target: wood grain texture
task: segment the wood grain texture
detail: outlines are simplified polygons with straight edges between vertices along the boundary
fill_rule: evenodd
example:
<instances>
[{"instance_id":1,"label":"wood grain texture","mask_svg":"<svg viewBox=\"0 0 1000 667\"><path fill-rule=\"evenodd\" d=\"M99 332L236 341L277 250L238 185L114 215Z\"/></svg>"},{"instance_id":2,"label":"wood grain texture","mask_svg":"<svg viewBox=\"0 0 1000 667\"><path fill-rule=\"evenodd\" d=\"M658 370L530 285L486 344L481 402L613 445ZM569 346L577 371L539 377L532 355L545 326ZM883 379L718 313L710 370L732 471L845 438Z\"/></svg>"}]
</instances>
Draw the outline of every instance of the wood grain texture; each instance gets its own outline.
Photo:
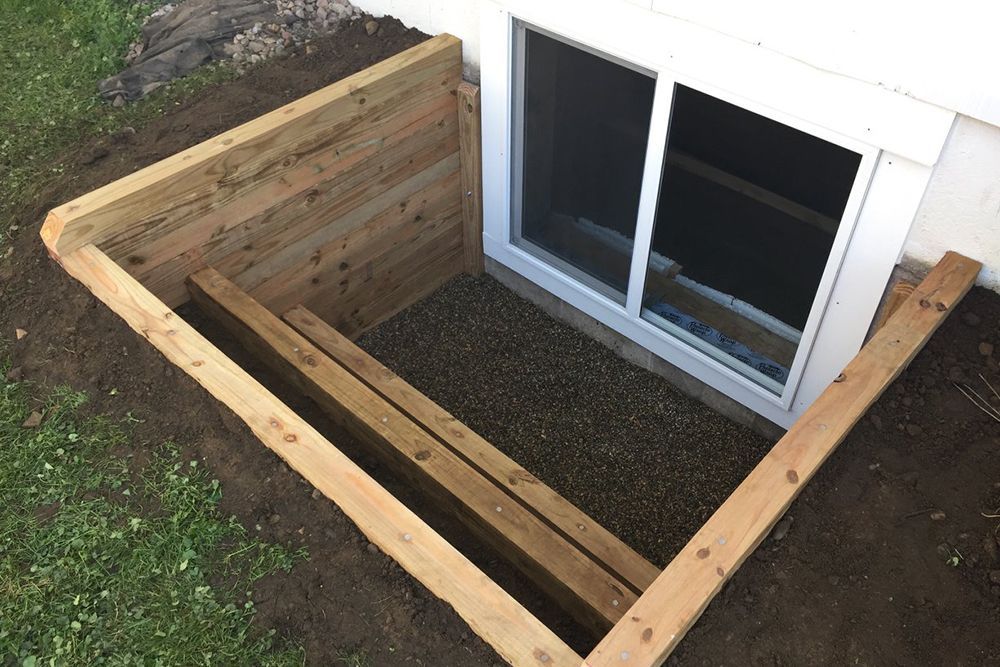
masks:
<instances>
[{"instance_id":1,"label":"wood grain texture","mask_svg":"<svg viewBox=\"0 0 1000 667\"><path fill-rule=\"evenodd\" d=\"M302 170L339 168L341 159L349 163L378 146L343 128L362 122L378 123L419 103L415 91L424 91L431 97L444 93L453 96L461 77L461 41L449 35L440 35L328 87L52 210L42 236L54 257L66 254L88 243L105 244L124 232L137 242L136 230L156 236L177 229L183 229L191 220L253 192L262 181L282 183L283 177L293 190ZM324 161L315 165L309 160L318 150L325 151ZM345 146L338 144L338 136L347 138Z\"/></svg>"},{"instance_id":2,"label":"wood grain texture","mask_svg":"<svg viewBox=\"0 0 1000 667\"><path fill-rule=\"evenodd\" d=\"M876 335L867 343L839 377L821 395L699 531L584 662L586 666L649 667L662 664L725 583L766 536L814 474L873 403L912 360L973 284L982 265L950 251Z\"/></svg>"},{"instance_id":3,"label":"wood grain texture","mask_svg":"<svg viewBox=\"0 0 1000 667\"><path fill-rule=\"evenodd\" d=\"M900 281L893 285L885 299L876 329L881 329L899 308L912 294L916 286L912 283L904 281Z\"/></svg>"},{"instance_id":4,"label":"wood grain texture","mask_svg":"<svg viewBox=\"0 0 1000 667\"><path fill-rule=\"evenodd\" d=\"M613 625L637 597L624 583L606 571L429 434L405 414L216 271L208 267L190 277L191 296L201 309L222 325L249 350L311 398L340 425L382 457L391 468L434 497L509 561L516 565L578 621L600 633Z\"/></svg>"},{"instance_id":5,"label":"wood grain texture","mask_svg":"<svg viewBox=\"0 0 1000 667\"><path fill-rule=\"evenodd\" d=\"M332 444L203 337L96 247L88 245L60 259L65 269L172 362L238 415L260 440L345 512L367 537L433 593L454 608L466 622L510 664L537 667L577 667L582 659L553 633L426 524L353 463Z\"/></svg>"},{"instance_id":6,"label":"wood grain texture","mask_svg":"<svg viewBox=\"0 0 1000 667\"><path fill-rule=\"evenodd\" d=\"M645 590L659 574L659 570L591 518L539 480L468 427L303 306L296 306L283 315L284 320L333 359L398 409L435 436L464 460L573 543L637 592Z\"/></svg>"},{"instance_id":7,"label":"wood grain texture","mask_svg":"<svg viewBox=\"0 0 1000 667\"><path fill-rule=\"evenodd\" d=\"M457 182L457 122L453 109L443 108L422 117L401 136L387 137L377 153L342 171L327 170L325 179L308 188L277 194L253 206L241 203L242 211L229 216L228 206L219 209L219 216L210 213L175 232L147 240L144 246L132 253L110 254L155 294L172 305L180 305L187 297L184 281L190 273L209 264L221 267L231 278L245 272L244 284L259 284L281 268L280 262L291 262L309 255L314 248L311 236L321 239L345 232L343 228L374 212L380 201L410 194L421 187L424 172L453 171ZM178 234L185 234L183 242L176 238Z\"/></svg>"},{"instance_id":8,"label":"wood grain texture","mask_svg":"<svg viewBox=\"0 0 1000 667\"><path fill-rule=\"evenodd\" d=\"M479 277L484 271L483 224L482 161L482 134L480 88L467 82L462 82L458 88L458 107L461 149L461 161L464 253L465 263L465 272Z\"/></svg>"}]
</instances>

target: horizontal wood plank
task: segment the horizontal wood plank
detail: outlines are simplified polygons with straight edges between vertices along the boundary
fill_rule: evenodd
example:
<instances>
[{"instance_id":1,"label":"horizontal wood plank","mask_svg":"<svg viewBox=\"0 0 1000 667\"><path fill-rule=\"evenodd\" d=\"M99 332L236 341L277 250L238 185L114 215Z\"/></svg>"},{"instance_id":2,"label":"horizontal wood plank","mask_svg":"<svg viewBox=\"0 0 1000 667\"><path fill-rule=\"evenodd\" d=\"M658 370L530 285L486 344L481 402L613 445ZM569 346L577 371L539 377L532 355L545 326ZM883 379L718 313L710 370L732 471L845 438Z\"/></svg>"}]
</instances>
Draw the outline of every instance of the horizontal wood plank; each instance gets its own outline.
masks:
<instances>
[{"instance_id":1,"label":"horizontal wood plank","mask_svg":"<svg viewBox=\"0 0 1000 667\"><path fill-rule=\"evenodd\" d=\"M230 277L240 276L241 285L256 286L296 260L309 256L317 246L377 213L384 202L408 197L434 179L458 170L457 122L452 111L439 111L406 137L342 173L330 175L316 187L272 201L269 206L232 225L221 225L213 229L208 239L199 238L192 248L177 243L175 258L158 262L148 258L157 257L155 244L138 256L142 261L136 265L134 254L120 260L144 285L171 305L178 305L188 298L184 281L190 273L211 264ZM189 227L192 234L210 227L200 223Z\"/></svg>"},{"instance_id":2,"label":"horizontal wood plank","mask_svg":"<svg viewBox=\"0 0 1000 667\"><path fill-rule=\"evenodd\" d=\"M319 404L333 419L380 454L393 468L447 505L478 534L535 581L580 622L594 629L610 627L636 598L628 588L468 465L406 416L218 272L208 268L191 276L190 285L194 301L246 346Z\"/></svg>"},{"instance_id":3,"label":"horizontal wood plank","mask_svg":"<svg viewBox=\"0 0 1000 667\"><path fill-rule=\"evenodd\" d=\"M598 523L531 474L463 423L303 306L296 306L283 315L284 320L323 351L406 415L438 438L454 452L544 521L603 565L608 571L629 584L637 593L645 590L653 581L660 571Z\"/></svg>"},{"instance_id":4,"label":"horizontal wood plank","mask_svg":"<svg viewBox=\"0 0 1000 667\"><path fill-rule=\"evenodd\" d=\"M185 209L175 217L168 213L188 201L199 201L205 195L237 181L251 186L253 179L243 181L241 169L253 174L267 168L273 176L278 170L296 168L295 148L325 144L330 127L365 114L373 107L390 107L394 98L398 109L404 109L408 96L394 97L419 85L427 90L456 90L461 74L461 41L448 35L440 35L332 85L216 137L52 210L42 235L53 257L68 253L88 243L103 244L125 230L135 229L137 221L150 220L153 228L172 228L174 219L181 227L190 216L206 211ZM228 198L216 192L206 200L208 204Z\"/></svg>"},{"instance_id":5,"label":"horizontal wood plank","mask_svg":"<svg viewBox=\"0 0 1000 667\"><path fill-rule=\"evenodd\" d=\"M576 667L582 658L452 546L364 472L319 433L213 345L92 244L60 258L65 269L158 350L243 420L260 440L327 497L338 505L369 539L444 602L452 606L467 623L509 663L520 666L549 667Z\"/></svg>"},{"instance_id":6,"label":"horizontal wood plank","mask_svg":"<svg viewBox=\"0 0 1000 667\"><path fill-rule=\"evenodd\" d=\"M449 279L463 271L461 223L461 211L457 209L447 219L426 224L417 236L410 237L405 244L370 261L350 267L340 275L329 277L329 287L324 291L322 280L315 286L320 289L304 292L301 300L335 324L346 336L355 337L409 305L428 295Z\"/></svg>"},{"instance_id":7,"label":"horizontal wood plank","mask_svg":"<svg viewBox=\"0 0 1000 667\"><path fill-rule=\"evenodd\" d=\"M839 379L832 383L745 479L596 648L584 662L589 667L651 667L662 664L717 593L764 538L808 482L874 402L911 361L974 283L981 264L950 251L898 310L852 360Z\"/></svg>"},{"instance_id":8,"label":"horizontal wood plank","mask_svg":"<svg viewBox=\"0 0 1000 667\"><path fill-rule=\"evenodd\" d=\"M258 285L242 273L233 279L237 284L248 283L247 291L258 301L274 312L281 312L303 300L328 297L331 301L346 288L345 280L356 267L364 267L388 254L401 251L454 216L459 209L459 184L453 171L418 192L383 200L384 209L371 216L350 216L352 220L331 222L329 226L340 230L341 234L320 244L318 235L310 238L314 249Z\"/></svg>"}]
</instances>

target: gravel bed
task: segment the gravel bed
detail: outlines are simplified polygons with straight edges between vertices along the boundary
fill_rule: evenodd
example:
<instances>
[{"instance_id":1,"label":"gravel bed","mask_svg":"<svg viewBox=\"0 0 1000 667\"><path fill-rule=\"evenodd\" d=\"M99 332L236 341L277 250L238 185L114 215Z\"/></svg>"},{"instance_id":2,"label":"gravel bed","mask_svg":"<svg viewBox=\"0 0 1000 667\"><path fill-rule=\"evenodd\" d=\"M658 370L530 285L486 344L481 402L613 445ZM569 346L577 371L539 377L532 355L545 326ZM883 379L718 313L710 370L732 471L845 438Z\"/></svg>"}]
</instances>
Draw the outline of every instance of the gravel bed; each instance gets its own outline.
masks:
<instances>
[{"instance_id":1,"label":"gravel bed","mask_svg":"<svg viewBox=\"0 0 1000 667\"><path fill-rule=\"evenodd\" d=\"M668 381L621 358L600 343L558 321L491 278L458 277L427 298L365 334L357 343L659 566L667 563L767 452L772 443L677 391Z\"/></svg>"}]
</instances>

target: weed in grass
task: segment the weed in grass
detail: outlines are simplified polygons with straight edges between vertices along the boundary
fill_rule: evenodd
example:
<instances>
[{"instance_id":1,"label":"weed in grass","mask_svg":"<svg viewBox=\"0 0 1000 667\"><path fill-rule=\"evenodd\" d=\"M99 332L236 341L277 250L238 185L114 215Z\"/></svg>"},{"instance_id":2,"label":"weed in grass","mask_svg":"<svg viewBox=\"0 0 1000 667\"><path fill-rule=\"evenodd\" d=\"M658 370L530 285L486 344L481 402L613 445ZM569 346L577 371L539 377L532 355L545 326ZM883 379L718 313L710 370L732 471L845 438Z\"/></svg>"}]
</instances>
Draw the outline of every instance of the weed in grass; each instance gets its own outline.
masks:
<instances>
[{"instance_id":1,"label":"weed in grass","mask_svg":"<svg viewBox=\"0 0 1000 667\"><path fill-rule=\"evenodd\" d=\"M363 649L342 650L337 656L338 663L348 667L371 667L372 664L368 652Z\"/></svg>"},{"instance_id":2,"label":"weed in grass","mask_svg":"<svg viewBox=\"0 0 1000 667\"><path fill-rule=\"evenodd\" d=\"M301 665L303 657L299 649L275 646L273 638L253 631L249 625L255 611L249 595L252 582L269 573L288 569L301 555L251 538L235 520L221 517L216 507L223 490L195 461L184 461L177 446L163 445L141 470L133 470L128 459L110 453L128 446L121 430L105 419L80 420L76 411L86 397L66 390L55 391L44 405L45 419L37 429L23 429L21 424L34 408L27 386L15 383L0 385L0 664L152 664L175 665L220 664Z\"/></svg>"}]
</instances>

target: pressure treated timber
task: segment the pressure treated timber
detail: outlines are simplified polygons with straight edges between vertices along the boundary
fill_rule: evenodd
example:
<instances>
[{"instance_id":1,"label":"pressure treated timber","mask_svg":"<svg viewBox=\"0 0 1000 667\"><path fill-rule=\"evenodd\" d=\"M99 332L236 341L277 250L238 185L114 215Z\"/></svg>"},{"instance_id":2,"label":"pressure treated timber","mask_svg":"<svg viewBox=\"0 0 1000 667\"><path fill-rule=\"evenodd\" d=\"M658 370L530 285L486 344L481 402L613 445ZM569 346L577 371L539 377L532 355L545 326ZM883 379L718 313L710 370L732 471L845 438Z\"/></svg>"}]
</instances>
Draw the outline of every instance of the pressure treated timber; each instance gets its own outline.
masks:
<instances>
[{"instance_id":1,"label":"pressure treated timber","mask_svg":"<svg viewBox=\"0 0 1000 667\"><path fill-rule=\"evenodd\" d=\"M477 277L484 272L483 227L482 157L481 100L479 87L463 81L458 88L458 103L461 151L462 202L464 226L465 272Z\"/></svg>"},{"instance_id":2,"label":"pressure treated timber","mask_svg":"<svg viewBox=\"0 0 1000 667\"><path fill-rule=\"evenodd\" d=\"M422 190L377 200L342 218L334 220L298 245L298 259L290 253L280 261L285 267L262 282L252 279L259 264L232 279L273 312L281 312L300 302L306 302L322 310L325 316L356 335L411 304L464 270L460 253L462 241L460 187L457 177L457 160L451 160L445 174L432 169L421 172ZM230 271L219 269L226 276Z\"/></svg>"},{"instance_id":3,"label":"pressure treated timber","mask_svg":"<svg viewBox=\"0 0 1000 667\"><path fill-rule=\"evenodd\" d=\"M211 227L205 224L209 216L199 219L199 224L187 226L188 234L207 234L193 248L164 261L152 261L158 240L152 243L147 254L138 255L143 263L134 265L134 255L123 258L123 265L152 291L172 305L182 303L188 297L184 281L191 272L211 263L246 287L258 286L291 264L311 255L318 245L331 242L379 212L379 207L406 200L436 179L447 177L454 181L454 204L459 205L457 120L433 115L421 119L422 126L397 143L384 145L378 154L304 191L273 200L238 223L238 217ZM164 237L162 243L170 245L170 237Z\"/></svg>"},{"instance_id":4,"label":"pressure treated timber","mask_svg":"<svg viewBox=\"0 0 1000 667\"><path fill-rule=\"evenodd\" d=\"M950 251L834 381L746 478L586 659L586 667L647 667L661 664L693 625L711 600L789 507L805 485L889 384L902 372L971 287L981 267L980 263Z\"/></svg>"},{"instance_id":5,"label":"pressure treated timber","mask_svg":"<svg viewBox=\"0 0 1000 667\"><path fill-rule=\"evenodd\" d=\"M184 321L95 246L88 245L60 258L63 268L162 353L244 421L257 437L321 492L338 505L369 539L438 597L450 604L475 632L512 665L542 667L578 667L582 658L432 529L347 458L338 449Z\"/></svg>"},{"instance_id":6,"label":"pressure treated timber","mask_svg":"<svg viewBox=\"0 0 1000 667\"><path fill-rule=\"evenodd\" d=\"M369 445L399 472L450 507L473 530L526 573L581 623L598 631L612 626L637 597L623 582L615 578L431 436L406 416L214 269L208 267L190 277L189 282L194 303L224 327L248 349L318 403L336 422Z\"/></svg>"},{"instance_id":7,"label":"pressure treated timber","mask_svg":"<svg viewBox=\"0 0 1000 667\"><path fill-rule=\"evenodd\" d=\"M125 230L133 237L146 231L160 237L165 227L180 229L224 202L236 201L253 192L261 171L267 174L269 182L281 182L282 172L299 168L298 153L319 146L329 149L330 164L317 165L322 169L333 167L342 156L335 142L330 143L330 128L368 114L369 107L386 108L414 103L414 87L454 91L461 81L461 41L449 35L440 35L297 101L52 210L43 236L53 256L60 256L89 243L102 244ZM377 148L378 143L350 142L348 161ZM244 179L243 174L252 174L256 177Z\"/></svg>"},{"instance_id":8,"label":"pressure treated timber","mask_svg":"<svg viewBox=\"0 0 1000 667\"><path fill-rule=\"evenodd\" d=\"M593 556L637 592L644 591L660 573L658 569L584 513L501 452L483 438L303 306L296 306L282 316L285 321L324 352L418 424L437 437L452 450L549 524L557 528L563 536Z\"/></svg>"},{"instance_id":9,"label":"pressure treated timber","mask_svg":"<svg viewBox=\"0 0 1000 667\"><path fill-rule=\"evenodd\" d=\"M449 279L462 272L463 266L461 231L461 213L457 212L436 229L430 230L403 252L386 254L367 264L351 269L328 295L316 294L305 302L348 336L356 337L374 325L434 291Z\"/></svg>"}]
</instances>

